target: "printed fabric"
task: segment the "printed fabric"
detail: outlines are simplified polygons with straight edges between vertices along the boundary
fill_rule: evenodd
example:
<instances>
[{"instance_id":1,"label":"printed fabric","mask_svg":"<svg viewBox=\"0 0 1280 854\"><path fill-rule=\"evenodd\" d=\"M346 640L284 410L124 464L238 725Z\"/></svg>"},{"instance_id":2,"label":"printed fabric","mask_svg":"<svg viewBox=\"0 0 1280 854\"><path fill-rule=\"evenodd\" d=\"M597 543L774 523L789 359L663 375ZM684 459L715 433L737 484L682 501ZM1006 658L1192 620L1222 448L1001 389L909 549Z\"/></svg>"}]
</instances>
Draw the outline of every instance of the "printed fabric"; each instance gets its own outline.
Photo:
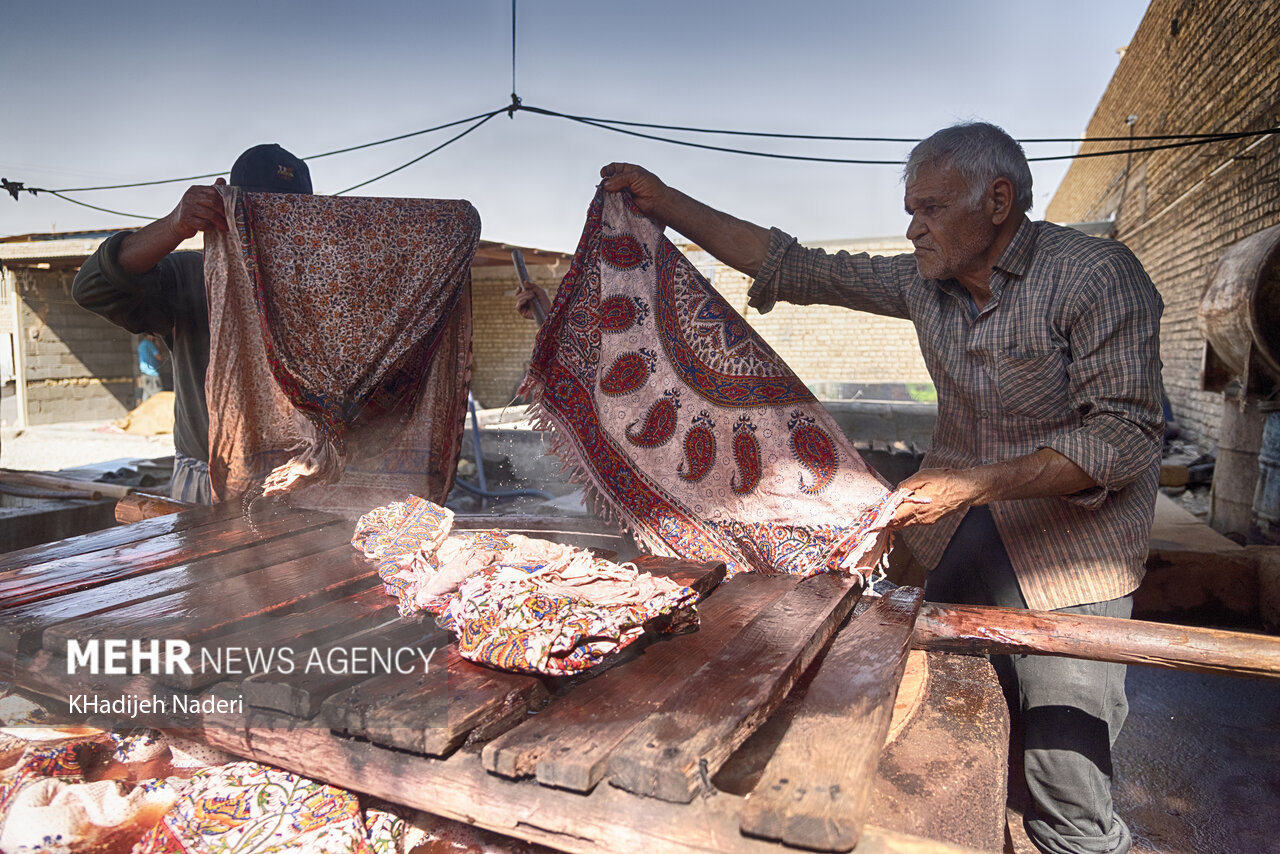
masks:
<instances>
[{"instance_id":1,"label":"printed fabric","mask_svg":"<svg viewBox=\"0 0 1280 854\"><path fill-rule=\"evenodd\" d=\"M245 761L200 744L147 730L124 734L83 727L43 727L28 725L0 728L0 850L14 854L96 852L107 854L277 854L402 854L414 850L482 850L496 854L529 854L531 845L411 809L389 804L267 765Z\"/></svg>"},{"instance_id":2,"label":"printed fabric","mask_svg":"<svg viewBox=\"0 0 1280 854\"><path fill-rule=\"evenodd\" d=\"M229 228L225 233L208 233L205 258L211 333L206 393L210 411L210 473L215 501L253 493L294 492L290 502L306 506L352 505L364 510L411 491L443 500L451 487L461 435L470 373L470 268L481 228L476 210L466 201L358 198L252 193L222 187Z\"/></svg>"},{"instance_id":3,"label":"printed fabric","mask_svg":"<svg viewBox=\"0 0 1280 854\"><path fill-rule=\"evenodd\" d=\"M838 568L870 570L888 545L886 526L900 501L866 465L822 406L781 359L625 195L600 191L592 202L578 250L539 335L523 390L533 397L539 426L556 431L553 446L650 550L694 560L724 560L730 575L746 570L807 575Z\"/></svg>"},{"instance_id":4,"label":"printed fabric","mask_svg":"<svg viewBox=\"0 0 1280 854\"><path fill-rule=\"evenodd\" d=\"M631 564L618 565L581 549L497 530L452 533L453 511L415 496L377 509L361 517L351 543L376 563L387 592L397 597L401 615L427 610L437 615L438 623L456 634L460 655L469 660L506 670L562 675L583 671L639 639L646 627L665 617L664 630L684 629L696 622L695 592L668 579L644 573Z\"/></svg>"}]
</instances>

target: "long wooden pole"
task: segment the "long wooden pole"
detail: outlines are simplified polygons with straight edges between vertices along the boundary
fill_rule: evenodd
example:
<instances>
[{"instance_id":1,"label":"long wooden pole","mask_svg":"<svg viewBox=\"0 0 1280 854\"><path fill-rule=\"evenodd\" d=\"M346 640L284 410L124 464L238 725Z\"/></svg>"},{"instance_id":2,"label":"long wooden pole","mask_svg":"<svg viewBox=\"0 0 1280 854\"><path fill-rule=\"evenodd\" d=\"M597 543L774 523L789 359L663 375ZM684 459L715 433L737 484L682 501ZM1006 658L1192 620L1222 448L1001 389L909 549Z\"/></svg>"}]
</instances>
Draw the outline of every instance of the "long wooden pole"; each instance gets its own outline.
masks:
<instances>
[{"instance_id":1,"label":"long wooden pole","mask_svg":"<svg viewBox=\"0 0 1280 854\"><path fill-rule=\"evenodd\" d=\"M914 648L965 653L1053 655L1217 674L1262 678L1280 678L1280 637L1142 621L985 606L944 605L925 602L916 621L912 640Z\"/></svg>"}]
</instances>

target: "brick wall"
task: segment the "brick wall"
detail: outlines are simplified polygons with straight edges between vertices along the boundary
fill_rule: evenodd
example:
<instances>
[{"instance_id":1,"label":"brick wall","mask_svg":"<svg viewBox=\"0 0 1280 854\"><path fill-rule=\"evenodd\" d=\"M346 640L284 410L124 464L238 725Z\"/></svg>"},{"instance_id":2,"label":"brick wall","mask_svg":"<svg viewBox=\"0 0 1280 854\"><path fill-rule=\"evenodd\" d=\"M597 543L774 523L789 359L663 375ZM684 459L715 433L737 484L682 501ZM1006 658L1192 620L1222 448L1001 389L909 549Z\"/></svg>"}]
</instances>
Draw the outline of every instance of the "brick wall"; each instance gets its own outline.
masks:
<instances>
[{"instance_id":1,"label":"brick wall","mask_svg":"<svg viewBox=\"0 0 1280 854\"><path fill-rule=\"evenodd\" d=\"M537 324L519 316L515 310L515 295L518 282L513 265L472 268L473 358L472 393L481 408L496 408L504 406L513 400L516 390L524 376L537 332ZM527 269L535 282L545 288L553 299L558 285L567 269L567 263L556 266L532 265Z\"/></svg>"},{"instance_id":2,"label":"brick wall","mask_svg":"<svg viewBox=\"0 0 1280 854\"><path fill-rule=\"evenodd\" d=\"M41 424L82 420L105 420L119 418L133 406L137 370L134 336L76 305L70 293L75 270L44 270L20 267L16 272L18 291L23 304L18 335L25 352L29 424Z\"/></svg>"},{"instance_id":3,"label":"brick wall","mask_svg":"<svg viewBox=\"0 0 1280 854\"><path fill-rule=\"evenodd\" d=\"M1139 256L1165 300L1161 339L1165 386L1176 416L1190 437L1209 447L1216 443L1222 403L1221 395L1198 390L1203 342L1195 312L1223 251L1241 238L1280 222L1280 140L1272 136L1132 155L1075 160L1047 210L1047 218L1056 221L1116 220L1117 236ZM1228 0L1212 4L1187 0L1153 0L1087 127L1086 137L1127 135L1126 117L1137 116L1135 135L1257 130L1280 126L1280 4L1271 0ZM1107 149L1110 143L1084 143L1083 151Z\"/></svg>"},{"instance_id":4,"label":"brick wall","mask_svg":"<svg viewBox=\"0 0 1280 854\"><path fill-rule=\"evenodd\" d=\"M779 303L768 313L762 315L747 306L747 292L752 281L695 247L685 246L686 255L736 310L740 312L767 343L777 351L802 380L821 396L838 396L831 391L843 385L919 384L931 387L931 380L923 359L913 325L909 321L827 306L801 306ZM825 249L888 255L912 251L909 241L893 238L807 244Z\"/></svg>"}]
</instances>

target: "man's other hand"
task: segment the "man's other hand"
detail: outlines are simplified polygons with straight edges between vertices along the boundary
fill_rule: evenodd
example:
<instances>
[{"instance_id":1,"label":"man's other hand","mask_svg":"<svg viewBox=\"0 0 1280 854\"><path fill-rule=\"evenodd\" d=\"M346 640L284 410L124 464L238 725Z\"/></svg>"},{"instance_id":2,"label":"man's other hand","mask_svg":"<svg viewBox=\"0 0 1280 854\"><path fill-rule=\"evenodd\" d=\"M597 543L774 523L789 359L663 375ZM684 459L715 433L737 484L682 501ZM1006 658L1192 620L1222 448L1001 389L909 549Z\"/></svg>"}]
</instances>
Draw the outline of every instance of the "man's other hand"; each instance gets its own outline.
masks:
<instances>
[{"instance_id":1,"label":"man's other hand","mask_svg":"<svg viewBox=\"0 0 1280 854\"><path fill-rule=\"evenodd\" d=\"M958 469L937 468L923 469L900 483L898 490L908 493L894 516L891 527L900 528L910 525L933 524L950 513L967 509L972 506L985 503L985 481L977 469Z\"/></svg>"},{"instance_id":2,"label":"man's other hand","mask_svg":"<svg viewBox=\"0 0 1280 854\"><path fill-rule=\"evenodd\" d=\"M219 178L215 185L197 185L189 187L176 207L166 218L168 228L181 241L194 236L198 232L208 230L227 231L227 224L222 199L216 187L225 184L225 180Z\"/></svg>"},{"instance_id":3,"label":"man's other hand","mask_svg":"<svg viewBox=\"0 0 1280 854\"><path fill-rule=\"evenodd\" d=\"M522 285L516 296L516 310L523 318L531 320L535 319L532 306L535 301L542 307L543 316L550 313L551 303L545 290L535 283L526 281Z\"/></svg>"},{"instance_id":4,"label":"man's other hand","mask_svg":"<svg viewBox=\"0 0 1280 854\"><path fill-rule=\"evenodd\" d=\"M669 189L657 176L642 167L634 164L614 162L603 167L600 172L604 189L609 192L630 191L639 210L662 226L666 224L660 214L660 207L667 197Z\"/></svg>"}]
</instances>

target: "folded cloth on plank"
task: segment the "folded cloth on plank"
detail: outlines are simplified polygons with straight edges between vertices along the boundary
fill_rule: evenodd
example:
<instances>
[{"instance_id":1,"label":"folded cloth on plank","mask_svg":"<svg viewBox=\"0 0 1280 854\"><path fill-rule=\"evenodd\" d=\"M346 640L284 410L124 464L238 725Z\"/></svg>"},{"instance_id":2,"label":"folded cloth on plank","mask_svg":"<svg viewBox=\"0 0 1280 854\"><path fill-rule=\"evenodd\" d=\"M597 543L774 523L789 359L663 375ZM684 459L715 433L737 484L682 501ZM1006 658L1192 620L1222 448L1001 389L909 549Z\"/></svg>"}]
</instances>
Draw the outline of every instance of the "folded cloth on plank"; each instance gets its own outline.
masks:
<instances>
[{"instance_id":1,"label":"folded cloth on plank","mask_svg":"<svg viewBox=\"0 0 1280 854\"><path fill-rule=\"evenodd\" d=\"M900 500L863 461L836 423L798 377L626 195L599 191L591 204L576 255L539 334L523 390L533 398L535 424L555 432L553 448L650 550L694 560L724 560L730 575L746 570L807 575L837 568L871 570L888 546L887 526Z\"/></svg>"},{"instance_id":2,"label":"folded cloth on plank","mask_svg":"<svg viewBox=\"0 0 1280 854\"><path fill-rule=\"evenodd\" d=\"M360 519L351 543L376 563L387 592L397 597L402 615L424 610L436 613L439 623L456 634L462 657L502 669L562 675L583 671L639 639L652 620L669 616L665 631L681 630L696 623L696 592L667 579L641 572L632 564L616 564L574 547L498 530L452 533L453 512L416 496L375 509Z\"/></svg>"},{"instance_id":3,"label":"folded cloth on plank","mask_svg":"<svg viewBox=\"0 0 1280 854\"><path fill-rule=\"evenodd\" d=\"M470 269L481 228L476 210L466 201L354 198L242 192L238 187L223 187L228 231L206 233L205 274L210 310L210 361L206 382L210 418L210 472L215 501L264 491L292 491L291 503L329 508L336 504L366 509L412 491L443 501L451 487L460 444L470 376Z\"/></svg>"}]
</instances>

